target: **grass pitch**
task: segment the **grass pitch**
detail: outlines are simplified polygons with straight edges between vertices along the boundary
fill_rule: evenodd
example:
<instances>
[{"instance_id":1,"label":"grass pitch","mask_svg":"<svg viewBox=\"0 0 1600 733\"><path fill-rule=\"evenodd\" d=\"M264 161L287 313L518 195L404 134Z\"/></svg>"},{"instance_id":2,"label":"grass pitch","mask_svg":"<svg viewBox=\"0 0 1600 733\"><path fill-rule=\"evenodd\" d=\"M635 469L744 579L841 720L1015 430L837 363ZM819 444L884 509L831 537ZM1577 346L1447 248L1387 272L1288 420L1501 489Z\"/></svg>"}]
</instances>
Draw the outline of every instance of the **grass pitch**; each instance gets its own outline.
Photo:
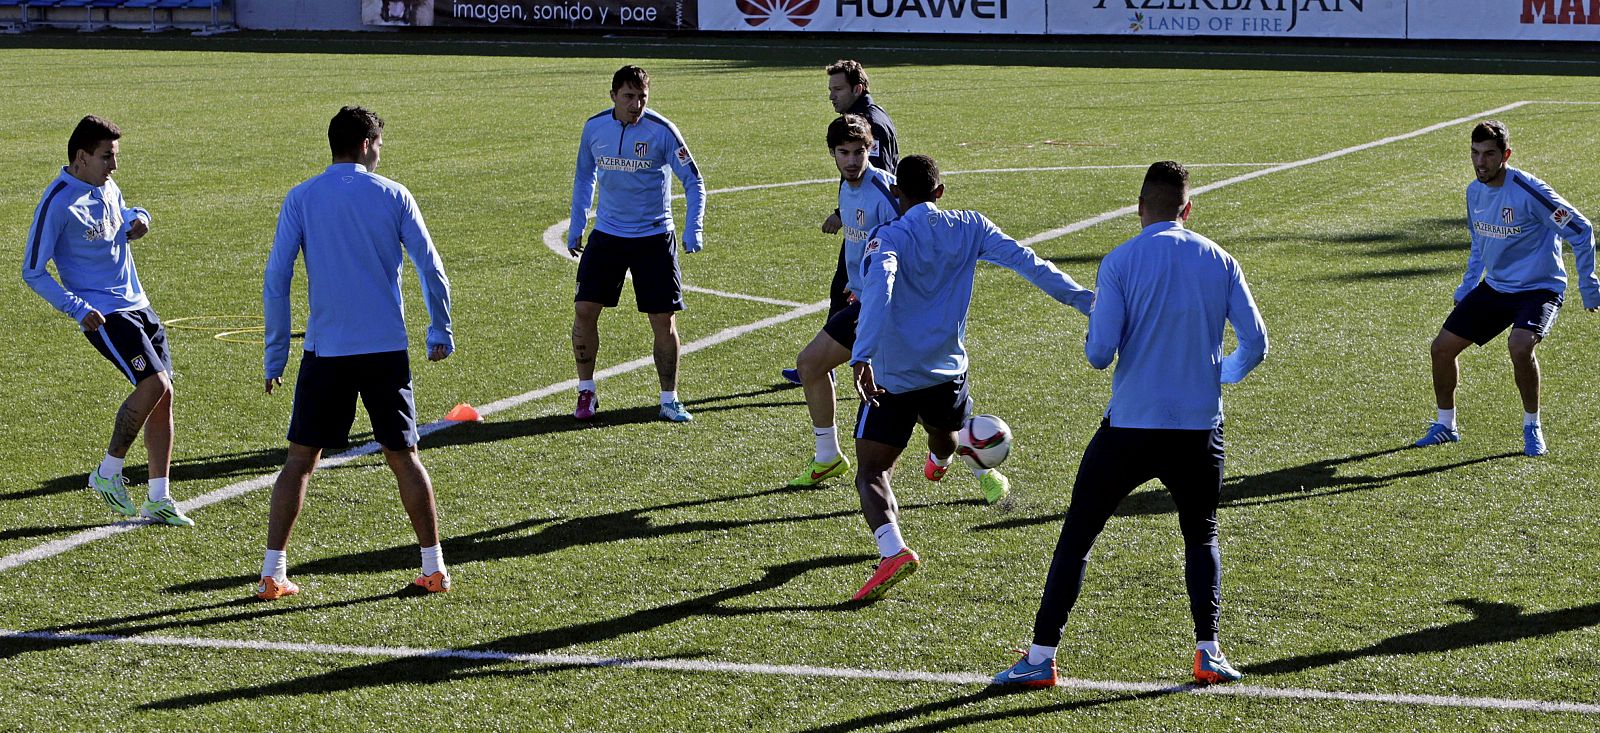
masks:
<instances>
[{"instance_id":1,"label":"grass pitch","mask_svg":"<svg viewBox=\"0 0 1600 733\"><path fill-rule=\"evenodd\" d=\"M850 487L784 490L811 449L803 400L776 377L822 322L815 315L756 330L685 356L680 389L697 421L673 426L652 420L656 383L648 367L604 380L604 419L576 425L565 390L424 439L457 592L427 599L397 592L416 568L415 544L382 461L370 455L317 473L289 557L303 595L270 605L247 600L265 539L265 490L195 511L196 529L141 528L0 573L0 629L179 639L158 645L0 638L11 728L22 730L375 729L920 730L1597 729L1597 715L1388 703L1073 690L994 696L976 685L686 670L719 662L972 674L1001 670L1026 639L1077 461L1109 395L1109 376L1082 363L1084 320L1006 271L982 267L968 335L978 409L1005 416L1019 437L1007 467L1017 499L992 509L967 475L924 483L911 449L896 480L907 537L927 566L879 604L843 604L869 571L873 548ZM261 273L282 194L326 165L325 121L343 103L368 105L387 119L382 171L416 193L453 283L458 353L439 365L414 360L419 415L431 421L458 401L486 404L572 378L568 336L574 264L544 247L540 233L566 216L578 127L607 101L610 71L636 61L653 74L652 105L681 127L712 190L828 178L823 64L858 54L901 132L901 153L931 153L949 173L947 207L979 209L1020 240L1132 204L1142 169L1157 158L1242 167L1195 167L1199 186L1533 99L1500 115L1513 131L1514 161L1596 217L1600 186L1593 176L1600 108L1600 93L1579 68L1501 60L1232 59L1226 46L1135 58L908 44L857 53L824 44L758 45L414 43L407 47L231 38L187 45L111 37L109 50L49 37L4 41L0 145L0 235L19 246L76 118L93 111L125 128L120 186L155 217L151 235L134 245L141 276L161 316L198 329L173 329L179 429L173 491L187 499L277 470L291 400L262 396L260 346L212 338L259 324ZM1575 296L1542 351L1549 458L1521 458L1519 408L1502 340L1463 356L1462 444L1404 451L1432 416L1426 352L1466 260L1467 123L1220 188L1197 197L1193 226L1238 256L1267 319L1273 353L1245 383L1227 389L1229 465L1222 512L1225 648L1256 687L1597 703L1600 596L1595 580L1600 401L1590 373L1600 325ZM111 522L83 486L126 383L15 276L0 293L16 345L0 378L0 556L10 556ZM1134 493L1102 537L1060 661L1077 680L1185 681L1190 627L1181 581L1181 547L1171 502L1154 484ZM689 284L800 304L820 300L838 242L816 230L834 202L827 184L713 194L704 252L682 259ZM374 658L339 652L327 644L663 660L684 671L525 663L494 657ZM1098 258L1139 228L1125 215L1034 246L1083 283L1092 283ZM786 313L790 307L697 294L679 323L685 343ZM648 329L628 296L602 319L601 367L648 356ZM425 315L408 271L409 315L418 354ZM204 647L253 640L307 645L300 651ZM853 400L841 400L840 429L853 427Z\"/></svg>"}]
</instances>

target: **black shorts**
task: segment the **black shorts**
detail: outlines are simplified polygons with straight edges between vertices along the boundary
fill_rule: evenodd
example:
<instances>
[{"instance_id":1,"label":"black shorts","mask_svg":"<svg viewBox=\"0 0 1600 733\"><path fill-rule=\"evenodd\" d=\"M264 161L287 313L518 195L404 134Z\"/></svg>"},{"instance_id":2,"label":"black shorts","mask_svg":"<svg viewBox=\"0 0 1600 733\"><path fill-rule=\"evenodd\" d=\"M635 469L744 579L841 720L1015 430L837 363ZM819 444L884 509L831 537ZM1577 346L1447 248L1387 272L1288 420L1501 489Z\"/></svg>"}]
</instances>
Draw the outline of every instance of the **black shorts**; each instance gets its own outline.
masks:
<instances>
[{"instance_id":1,"label":"black shorts","mask_svg":"<svg viewBox=\"0 0 1600 733\"><path fill-rule=\"evenodd\" d=\"M861 307L859 301L853 301L849 305L830 316L822 331L835 341L847 349L852 349L856 339L856 331Z\"/></svg>"},{"instance_id":2,"label":"black shorts","mask_svg":"<svg viewBox=\"0 0 1600 733\"><path fill-rule=\"evenodd\" d=\"M1554 291L1538 290L1510 293L1501 293L1482 282L1457 304L1445 321L1444 329L1481 346L1493 339L1509 327L1531 331L1541 339L1547 336L1555 321L1563 301L1563 295Z\"/></svg>"},{"instance_id":3,"label":"black shorts","mask_svg":"<svg viewBox=\"0 0 1600 733\"><path fill-rule=\"evenodd\" d=\"M973 408L965 374L952 381L900 394L884 393L877 397L877 407L863 402L859 412L855 437L905 448L916 424L920 422L929 431L958 431Z\"/></svg>"},{"instance_id":4,"label":"black shorts","mask_svg":"<svg viewBox=\"0 0 1600 733\"><path fill-rule=\"evenodd\" d=\"M98 330L83 332L86 337L104 357L113 363L135 386L144 379L160 372L170 372L172 367L165 329L159 318L149 307L143 309L120 311L104 314L105 322Z\"/></svg>"},{"instance_id":5,"label":"black shorts","mask_svg":"<svg viewBox=\"0 0 1600 733\"><path fill-rule=\"evenodd\" d=\"M620 237L595 229L591 233L579 263L575 301L595 302L607 307L617 307L625 278L632 271L637 308L641 313L666 313L684 310L681 277L678 265L675 237L671 231L638 238Z\"/></svg>"},{"instance_id":6,"label":"black shorts","mask_svg":"<svg viewBox=\"0 0 1600 733\"><path fill-rule=\"evenodd\" d=\"M318 448L342 448L348 446L358 394L369 415L375 439L389 450L402 450L416 445L418 441L408 353L397 351L322 358L311 352L304 353L296 385L293 409L287 439L293 443Z\"/></svg>"}]
</instances>

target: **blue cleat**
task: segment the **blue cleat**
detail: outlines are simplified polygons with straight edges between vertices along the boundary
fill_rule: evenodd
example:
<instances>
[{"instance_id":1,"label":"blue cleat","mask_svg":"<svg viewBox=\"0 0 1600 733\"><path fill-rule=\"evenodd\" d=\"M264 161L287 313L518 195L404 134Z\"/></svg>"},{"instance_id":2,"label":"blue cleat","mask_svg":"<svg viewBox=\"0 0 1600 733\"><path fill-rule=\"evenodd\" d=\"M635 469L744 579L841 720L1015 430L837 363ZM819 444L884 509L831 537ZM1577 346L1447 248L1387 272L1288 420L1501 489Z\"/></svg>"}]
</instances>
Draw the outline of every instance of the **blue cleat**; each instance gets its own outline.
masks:
<instances>
[{"instance_id":1,"label":"blue cleat","mask_svg":"<svg viewBox=\"0 0 1600 733\"><path fill-rule=\"evenodd\" d=\"M1423 447L1459 441L1461 436L1457 429L1447 426L1442 423L1434 422L1429 427L1425 435L1414 443L1414 447Z\"/></svg>"},{"instance_id":2,"label":"blue cleat","mask_svg":"<svg viewBox=\"0 0 1600 733\"><path fill-rule=\"evenodd\" d=\"M1524 425L1524 454L1532 457L1543 456L1549 453L1546 445L1540 424Z\"/></svg>"},{"instance_id":3,"label":"blue cleat","mask_svg":"<svg viewBox=\"0 0 1600 733\"><path fill-rule=\"evenodd\" d=\"M798 369L792 368L786 368L781 371L783 379L795 385L802 385L803 383L799 374Z\"/></svg>"},{"instance_id":4,"label":"blue cleat","mask_svg":"<svg viewBox=\"0 0 1600 733\"><path fill-rule=\"evenodd\" d=\"M1031 688L1049 688L1057 685L1057 673L1054 657L1036 665L1029 663L1027 653L1018 651L1023 655L1014 665L994 676L991 685Z\"/></svg>"},{"instance_id":5,"label":"blue cleat","mask_svg":"<svg viewBox=\"0 0 1600 733\"><path fill-rule=\"evenodd\" d=\"M1204 650L1197 649L1194 658L1194 678L1198 684L1206 685L1237 681L1243 677L1242 673L1233 668L1223 654L1212 655Z\"/></svg>"},{"instance_id":6,"label":"blue cleat","mask_svg":"<svg viewBox=\"0 0 1600 733\"><path fill-rule=\"evenodd\" d=\"M686 409L682 402L678 401L674 401L668 404L664 404L660 406L659 415L663 420L679 423L692 421L693 417Z\"/></svg>"}]
</instances>

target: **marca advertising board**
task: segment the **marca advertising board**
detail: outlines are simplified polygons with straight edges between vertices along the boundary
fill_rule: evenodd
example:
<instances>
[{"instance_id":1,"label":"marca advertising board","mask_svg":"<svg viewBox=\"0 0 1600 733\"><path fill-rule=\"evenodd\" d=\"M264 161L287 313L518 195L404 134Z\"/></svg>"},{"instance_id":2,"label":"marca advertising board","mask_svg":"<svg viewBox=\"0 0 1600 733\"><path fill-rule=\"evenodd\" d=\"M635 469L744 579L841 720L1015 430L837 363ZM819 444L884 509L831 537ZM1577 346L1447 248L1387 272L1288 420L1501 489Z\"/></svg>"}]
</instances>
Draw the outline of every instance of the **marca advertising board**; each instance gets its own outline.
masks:
<instances>
[{"instance_id":1,"label":"marca advertising board","mask_svg":"<svg viewBox=\"0 0 1600 733\"><path fill-rule=\"evenodd\" d=\"M1600 0L1410 0L1409 19L1410 39L1546 40L1600 42Z\"/></svg>"},{"instance_id":2,"label":"marca advertising board","mask_svg":"<svg viewBox=\"0 0 1600 733\"><path fill-rule=\"evenodd\" d=\"M1406 31L1406 0L1048 0L1048 32L1054 34L1213 36L1288 38L1300 37L1405 38ZM1457 0L1439 0L1446 5Z\"/></svg>"},{"instance_id":3,"label":"marca advertising board","mask_svg":"<svg viewBox=\"0 0 1600 733\"><path fill-rule=\"evenodd\" d=\"M697 28L696 0L503 0L495 2L456 0L362 0L363 23L370 26L424 26L447 27L577 29L586 30L693 30Z\"/></svg>"},{"instance_id":4,"label":"marca advertising board","mask_svg":"<svg viewBox=\"0 0 1600 733\"><path fill-rule=\"evenodd\" d=\"M1046 31L1045 0L699 0L700 29L705 30L734 31L904 32L915 33L1022 34L1043 35Z\"/></svg>"}]
</instances>

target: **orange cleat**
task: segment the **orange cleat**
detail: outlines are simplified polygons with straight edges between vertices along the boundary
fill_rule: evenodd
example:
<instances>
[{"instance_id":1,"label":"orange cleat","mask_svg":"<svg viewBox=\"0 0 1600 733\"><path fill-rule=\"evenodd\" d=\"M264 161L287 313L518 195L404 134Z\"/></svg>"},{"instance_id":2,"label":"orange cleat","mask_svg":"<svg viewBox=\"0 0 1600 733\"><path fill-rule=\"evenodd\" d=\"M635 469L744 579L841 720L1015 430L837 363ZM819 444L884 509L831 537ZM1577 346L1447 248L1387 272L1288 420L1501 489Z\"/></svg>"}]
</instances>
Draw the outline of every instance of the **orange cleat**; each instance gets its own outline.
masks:
<instances>
[{"instance_id":1,"label":"orange cleat","mask_svg":"<svg viewBox=\"0 0 1600 733\"><path fill-rule=\"evenodd\" d=\"M426 590L431 593L438 593L449 592L451 589L451 581L447 573L441 570L431 574L420 576L413 581L413 584Z\"/></svg>"},{"instance_id":2,"label":"orange cleat","mask_svg":"<svg viewBox=\"0 0 1600 733\"><path fill-rule=\"evenodd\" d=\"M954 462L948 463L944 466L940 466L934 463L932 454L930 453L925 460L924 471L924 475L927 480L936 482L941 480Z\"/></svg>"},{"instance_id":3,"label":"orange cleat","mask_svg":"<svg viewBox=\"0 0 1600 733\"><path fill-rule=\"evenodd\" d=\"M264 600L273 600L283 597L298 594L299 590L298 586L286 578L280 582L270 576L263 576L255 590L254 596Z\"/></svg>"},{"instance_id":4,"label":"orange cleat","mask_svg":"<svg viewBox=\"0 0 1600 733\"><path fill-rule=\"evenodd\" d=\"M920 567L920 559L915 552L908 548L881 560L874 573L856 594L852 597L851 601L874 601L884 596L890 588L901 580L915 572Z\"/></svg>"}]
</instances>

